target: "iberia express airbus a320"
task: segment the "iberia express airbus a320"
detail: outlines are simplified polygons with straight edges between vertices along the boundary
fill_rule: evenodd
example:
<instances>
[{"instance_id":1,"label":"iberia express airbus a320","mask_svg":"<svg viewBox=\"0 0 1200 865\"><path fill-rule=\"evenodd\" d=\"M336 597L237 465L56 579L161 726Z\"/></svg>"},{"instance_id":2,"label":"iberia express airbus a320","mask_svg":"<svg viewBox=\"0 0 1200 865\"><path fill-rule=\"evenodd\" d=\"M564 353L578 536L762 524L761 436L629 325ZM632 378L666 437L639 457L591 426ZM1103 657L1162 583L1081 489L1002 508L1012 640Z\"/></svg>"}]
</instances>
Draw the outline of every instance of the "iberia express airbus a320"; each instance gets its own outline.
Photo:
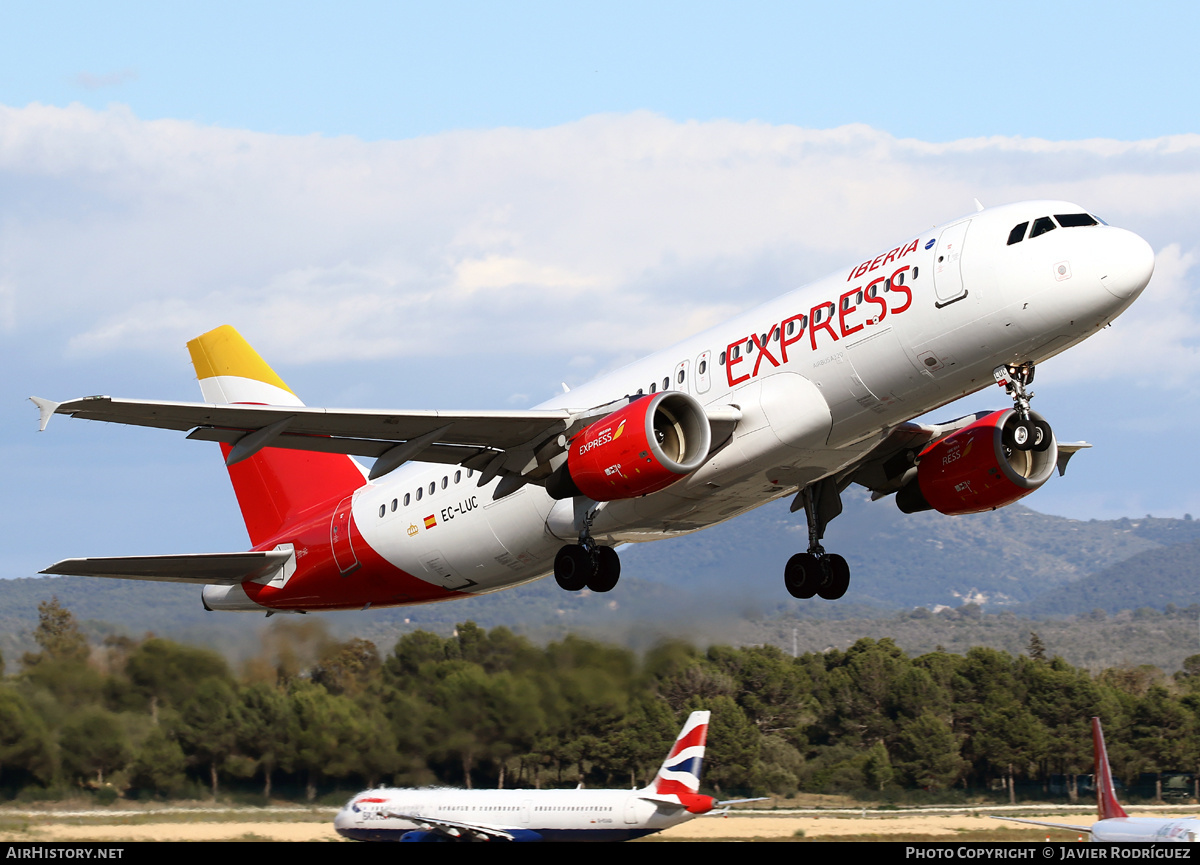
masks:
<instances>
[{"instance_id":1,"label":"iberia express airbus a320","mask_svg":"<svg viewBox=\"0 0 1200 865\"><path fill-rule=\"evenodd\" d=\"M1133 302L1150 280L1155 259L1147 242L1066 201L1034 201L981 210L901 241L811 285L805 286L528 411L452 411L309 409L231 327L220 327L188 343L204 403L155 402L95 396L58 403L36 397L43 430L52 414L185 431L191 439L220 443L252 544L252 552L62 560L42 573L200 583L207 609L286 611L348 609L421 603L498 590L550 574L567 590L610 591L620 576L616 546L695 532L787 495L807 517L809 546L784 566L784 585L794 597L837 599L850 584L847 562L820 545L827 523L841 512L841 492L852 482L868 487L876 498L894 493L900 510L968 514L1008 505L1037 489L1083 444L1062 444L1029 402L1035 366L1100 331ZM918 415L999 382L1013 406L936 425L911 422ZM354 457L374 459L368 471Z\"/></svg>"}]
</instances>

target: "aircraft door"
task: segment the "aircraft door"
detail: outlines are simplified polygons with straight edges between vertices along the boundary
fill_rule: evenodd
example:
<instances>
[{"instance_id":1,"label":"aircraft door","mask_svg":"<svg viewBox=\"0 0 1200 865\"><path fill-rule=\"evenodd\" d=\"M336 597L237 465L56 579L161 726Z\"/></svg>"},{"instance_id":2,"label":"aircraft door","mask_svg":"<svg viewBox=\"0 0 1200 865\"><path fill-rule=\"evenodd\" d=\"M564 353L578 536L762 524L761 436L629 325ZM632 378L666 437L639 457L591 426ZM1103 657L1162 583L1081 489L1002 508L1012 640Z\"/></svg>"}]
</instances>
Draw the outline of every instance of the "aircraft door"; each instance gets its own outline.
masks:
<instances>
[{"instance_id":1,"label":"aircraft door","mask_svg":"<svg viewBox=\"0 0 1200 865\"><path fill-rule=\"evenodd\" d=\"M689 371L689 360L683 360L676 366L671 383L671 389L681 391L686 393L690 392Z\"/></svg>"},{"instance_id":2,"label":"aircraft door","mask_svg":"<svg viewBox=\"0 0 1200 865\"><path fill-rule=\"evenodd\" d=\"M333 556L342 576L346 576L360 566L353 548L351 537L352 503L352 496L347 496L338 505L333 514L330 531Z\"/></svg>"},{"instance_id":3,"label":"aircraft door","mask_svg":"<svg viewBox=\"0 0 1200 865\"><path fill-rule=\"evenodd\" d=\"M624 823L632 825L639 823L638 814L639 806L642 800L638 795L631 795L625 800L624 815Z\"/></svg>"},{"instance_id":4,"label":"aircraft door","mask_svg":"<svg viewBox=\"0 0 1200 865\"><path fill-rule=\"evenodd\" d=\"M711 350L706 350L697 357L696 362L695 387L696 392L701 394L709 392L711 384L711 372L709 368L711 360Z\"/></svg>"},{"instance_id":5,"label":"aircraft door","mask_svg":"<svg viewBox=\"0 0 1200 865\"><path fill-rule=\"evenodd\" d=\"M971 221L968 219L944 229L938 241L935 253L934 274L935 292L937 297L936 306L940 308L966 296L966 290L963 282L961 268L961 257L966 235Z\"/></svg>"}]
</instances>

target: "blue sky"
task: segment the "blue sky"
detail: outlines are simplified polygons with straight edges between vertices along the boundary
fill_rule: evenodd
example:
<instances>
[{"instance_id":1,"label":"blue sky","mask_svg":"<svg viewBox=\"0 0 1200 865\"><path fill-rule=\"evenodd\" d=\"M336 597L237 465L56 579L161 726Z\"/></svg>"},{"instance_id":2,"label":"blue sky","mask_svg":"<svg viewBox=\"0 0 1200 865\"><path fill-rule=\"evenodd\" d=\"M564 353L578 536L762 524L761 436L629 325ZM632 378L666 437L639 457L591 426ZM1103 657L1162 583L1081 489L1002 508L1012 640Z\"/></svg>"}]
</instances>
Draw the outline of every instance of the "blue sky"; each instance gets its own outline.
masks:
<instances>
[{"instance_id":1,"label":"blue sky","mask_svg":"<svg viewBox=\"0 0 1200 865\"><path fill-rule=\"evenodd\" d=\"M1097 444L1028 503L1076 518L1200 513L1200 473L1186 458L1200 410L1196 253L1200 227L1200 138L1196 136L1199 10L1178 4L926 4L898 9L885 4L709 3L199 3L0 3L0 359L6 372L0 390L0 514L18 530L3 576L25 576L61 556L241 549L246 538L214 449L165 433L59 421L39 437L29 393L62 398L92 393L179 400L199 397L182 342L219 323L235 323L309 404L462 408L526 406L642 354L663 339L687 334L972 207L1032 197L1068 197L1147 237L1160 259L1148 293L1113 330L1039 371L1036 406L1064 437ZM1003 406L1000 392L981 394L943 413Z\"/></svg>"},{"instance_id":2,"label":"blue sky","mask_svg":"<svg viewBox=\"0 0 1200 865\"><path fill-rule=\"evenodd\" d=\"M862 122L897 136L942 141L985 135L1138 139L1185 132L1196 113L1200 60L1194 50L1200 10L1188 4L1094 2L973 4L626 2L266 3L110 3L0 2L0 104L83 104L100 110L113 101L129 105L143 119L171 118L290 135L351 135L367 140L406 138L465 128L546 127L597 113L649 110L680 121L724 119L824 128Z\"/></svg>"}]
</instances>

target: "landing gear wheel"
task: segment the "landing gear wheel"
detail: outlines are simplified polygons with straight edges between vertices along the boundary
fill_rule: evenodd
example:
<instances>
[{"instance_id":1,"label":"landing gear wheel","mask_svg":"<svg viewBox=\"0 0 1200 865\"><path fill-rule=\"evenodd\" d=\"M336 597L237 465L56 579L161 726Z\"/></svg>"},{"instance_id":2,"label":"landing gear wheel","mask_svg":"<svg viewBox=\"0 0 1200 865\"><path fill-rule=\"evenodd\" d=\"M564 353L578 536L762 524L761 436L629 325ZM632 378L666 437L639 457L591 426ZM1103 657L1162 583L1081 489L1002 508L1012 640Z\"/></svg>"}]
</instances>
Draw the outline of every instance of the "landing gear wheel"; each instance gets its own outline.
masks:
<instances>
[{"instance_id":1,"label":"landing gear wheel","mask_svg":"<svg viewBox=\"0 0 1200 865\"><path fill-rule=\"evenodd\" d=\"M554 569L555 580L561 588L567 591L578 591L584 588L596 569L596 562L581 545L568 545L561 548L555 558Z\"/></svg>"},{"instance_id":2,"label":"landing gear wheel","mask_svg":"<svg viewBox=\"0 0 1200 865\"><path fill-rule=\"evenodd\" d=\"M586 581L586 587L592 591L600 593L611 591L617 583L619 579L621 567L619 556L613 548L605 546L598 546L595 551L596 566L594 575Z\"/></svg>"},{"instance_id":3,"label":"landing gear wheel","mask_svg":"<svg viewBox=\"0 0 1200 865\"><path fill-rule=\"evenodd\" d=\"M1034 424L1034 439L1033 450L1039 452L1043 452L1049 448L1053 438L1051 427L1046 421L1036 421Z\"/></svg>"},{"instance_id":4,"label":"landing gear wheel","mask_svg":"<svg viewBox=\"0 0 1200 865\"><path fill-rule=\"evenodd\" d=\"M824 556L824 564L828 569L828 575L817 592L820 597L827 600L837 600L844 596L848 588L850 580L850 569L848 564L842 556L835 554Z\"/></svg>"},{"instance_id":5,"label":"landing gear wheel","mask_svg":"<svg viewBox=\"0 0 1200 865\"><path fill-rule=\"evenodd\" d=\"M1011 426L1006 428L1002 434L1002 443L1010 448L1022 451L1027 451L1033 447L1035 435L1032 422L1019 421Z\"/></svg>"},{"instance_id":6,"label":"landing gear wheel","mask_svg":"<svg viewBox=\"0 0 1200 865\"><path fill-rule=\"evenodd\" d=\"M811 599L816 593L817 586L821 578L821 569L817 558L809 553L802 553L791 556L785 567L784 576L785 587L792 596L799 599Z\"/></svg>"}]
</instances>

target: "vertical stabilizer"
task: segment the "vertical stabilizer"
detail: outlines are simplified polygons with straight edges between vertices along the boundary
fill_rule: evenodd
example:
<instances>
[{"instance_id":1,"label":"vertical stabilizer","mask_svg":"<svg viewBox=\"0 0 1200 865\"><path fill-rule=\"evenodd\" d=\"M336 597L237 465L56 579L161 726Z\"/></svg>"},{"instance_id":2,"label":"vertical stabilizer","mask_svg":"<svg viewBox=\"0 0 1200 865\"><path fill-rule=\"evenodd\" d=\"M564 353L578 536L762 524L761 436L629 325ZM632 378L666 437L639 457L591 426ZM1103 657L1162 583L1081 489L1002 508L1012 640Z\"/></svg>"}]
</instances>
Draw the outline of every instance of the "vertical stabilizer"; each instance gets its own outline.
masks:
<instances>
[{"instance_id":1,"label":"vertical stabilizer","mask_svg":"<svg viewBox=\"0 0 1200 865\"><path fill-rule=\"evenodd\" d=\"M315 506L329 502L331 508L366 482L362 469L348 456L266 447L227 467L252 544L256 547L269 540L294 519ZM232 326L224 325L189 341L188 347L205 402L217 404L234 403L297 406L304 405L279 377ZM228 457L232 447L222 443L222 454Z\"/></svg>"},{"instance_id":2,"label":"vertical stabilizer","mask_svg":"<svg viewBox=\"0 0 1200 865\"><path fill-rule=\"evenodd\" d=\"M691 713L667 757L662 764L651 785L651 789L658 794L694 794L698 792L710 716L710 711L696 711Z\"/></svg>"},{"instance_id":3,"label":"vertical stabilizer","mask_svg":"<svg viewBox=\"0 0 1200 865\"><path fill-rule=\"evenodd\" d=\"M1124 818L1128 816L1117 800L1099 717L1093 717L1092 722L1097 799L1099 819Z\"/></svg>"}]
</instances>

